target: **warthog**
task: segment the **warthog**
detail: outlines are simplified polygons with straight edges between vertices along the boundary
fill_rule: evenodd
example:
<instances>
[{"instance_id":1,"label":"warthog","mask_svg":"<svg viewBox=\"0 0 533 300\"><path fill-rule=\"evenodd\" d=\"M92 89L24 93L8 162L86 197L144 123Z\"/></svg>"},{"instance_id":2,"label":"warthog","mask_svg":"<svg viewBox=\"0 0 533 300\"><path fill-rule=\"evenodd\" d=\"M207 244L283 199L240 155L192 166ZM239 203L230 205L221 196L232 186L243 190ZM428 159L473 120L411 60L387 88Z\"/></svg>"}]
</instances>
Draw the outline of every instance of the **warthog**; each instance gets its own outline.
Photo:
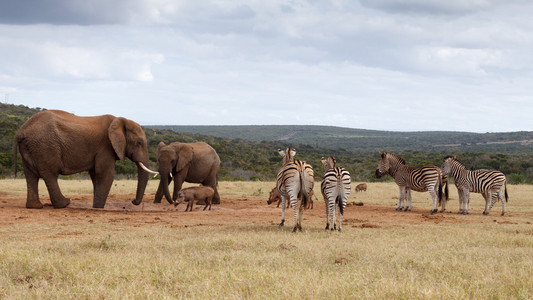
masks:
<instances>
[{"instance_id":1,"label":"warthog","mask_svg":"<svg viewBox=\"0 0 533 300\"><path fill-rule=\"evenodd\" d=\"M277 206L278 208L282 201L281 196L277 188L273 188L270 192L269 199L267 200L267 204L269 205L277 201L278 202L276 208ZM313 207L313 200L312 198L314 194L313 190L311 190L308 194L308 202L306 206L306 209L312 209ZM287 208L290 207L290 201L287 201Z\"/></svg>"},{"instance_id":2,"label":"warthog","mask_svg":"<svg viewBox=\"0 0 533 300\"><path fill-rule=\"evenodd\" d=\"M355 189L356 192L363 191L367 191L367 184L365 183L360 183L362 184L358 184Z\"/></svg>"},{"instance_id":3,"label":"warthog","mask_svg":"<svg viewBox=\"0 0 533 300\"><path fill-rule=\"evenodd\" d=\"M201 200L205 201L205 206L203 210L205 211L208 206L211 211L212 200L215 193L214 189L210 187L206 186L196 186L198 187L193 187L182 189L178 194L178 198L174 205L176 206L184 201L188 201L188 203L185 211L192 211L192 206L193 208L194 201Z\"/></svg>"}]
</instances>

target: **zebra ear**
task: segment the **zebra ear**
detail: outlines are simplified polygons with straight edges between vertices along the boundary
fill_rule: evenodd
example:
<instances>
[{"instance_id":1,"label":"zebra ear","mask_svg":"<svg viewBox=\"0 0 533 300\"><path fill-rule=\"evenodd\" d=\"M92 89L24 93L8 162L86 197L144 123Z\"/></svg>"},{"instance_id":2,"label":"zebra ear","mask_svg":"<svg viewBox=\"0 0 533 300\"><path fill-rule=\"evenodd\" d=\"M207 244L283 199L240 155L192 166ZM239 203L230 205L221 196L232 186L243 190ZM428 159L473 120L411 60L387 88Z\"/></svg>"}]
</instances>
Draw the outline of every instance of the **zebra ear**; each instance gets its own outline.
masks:
<instances>
[{"instance_id":1,"label":"zebra ear","mask_svg":"<svg viewBox=\"0 0 533 300\"><path fill-rule=\"evenodd\" d=\"M296 154L296 150L295 149L291 149L290 151L291 157L294 157Z\"/></svg>"},{"instance_id":2,"label":"zebra ear","mask_svg":"<svg viewBox=\"0 0 533 300\"><path fill-rule=\"evenodd\" d=\"M285 155L286 155L284 150L278 149L278 154L279 152L280 156L285 157Z\"/></svg>"},{"instance_id":3,"label":"zebra ear","mask_svg":"<svg viewBox=\"0 0 533 300\"><path fill-rule=\"evenodd\" d=\"M381 152L380 154L381 158L385 158L386 153L385 152Z\"/></svg>"},{"instance_id":4,"label":"zebra ear","mask_svg":"<svg viewBox=\"0 0 533 300\"><path fill-rule=\"evenodd\" d=\"M327 164L327 160L324 156L323 158L322 156L321 161L325 167Z\"/></svg>"}]
</instances>

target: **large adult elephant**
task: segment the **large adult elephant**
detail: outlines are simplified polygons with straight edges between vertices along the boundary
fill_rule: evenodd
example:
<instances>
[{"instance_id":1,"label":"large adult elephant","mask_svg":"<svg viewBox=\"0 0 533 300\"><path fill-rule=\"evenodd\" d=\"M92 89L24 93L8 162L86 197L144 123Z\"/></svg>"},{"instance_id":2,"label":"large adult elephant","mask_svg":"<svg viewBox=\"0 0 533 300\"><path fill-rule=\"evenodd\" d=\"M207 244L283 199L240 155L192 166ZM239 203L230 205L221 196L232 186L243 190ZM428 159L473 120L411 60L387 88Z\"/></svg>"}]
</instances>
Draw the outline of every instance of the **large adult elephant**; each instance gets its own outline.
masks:
<instances>
[{"instance_id":1,"label":"large adult elephant","mask_svg":"<svg viewBox=\"0 0 533 300\"><path fill-rule=\"evenodd\" d=\"M14 158L16 167L17 147L21 155L23 167L27 184L27 208L42 208L43 204L39 201L38 182L41 177L45 182L54 208L63 208L70 204L70 200L61 193L57 180L59 175L68 175L88 171L93 183L94 191L93 208L104 208L114 177L116 160L123 160L127 157L138 165L138 182L134 204L138 205L142 200L148 180L150 170L146 168L149 162L146 137L140 125L128 119L107 115L87 117L80 117L64 111L54 110L47 110L36 114L26 121L16 133L14 147Z\"/></svg>"},{"instance_id":2,"label":"large adult elephant","mask_svg":"<svg viewBox=\"0 0 533 300\"><path fill-rule=\"evenodd\" d=\"M200 183L205 186L209 186L213 188L215 192L213 199L213 204L220 204L220 198L217 188L217 175L220 165L220 159L215 150L211 146L204 142L186 143L175 142L167 145L162 141L158 146L156 153L159 168L158 170L161 177L159 186L155 196L154 203L160 203L164 195L169 203L173 203L176 199L184 181L192 183ZM174 187L172 199L170 196L169 185L173 177L174 183Z\"/></svg>"}]
</instances>

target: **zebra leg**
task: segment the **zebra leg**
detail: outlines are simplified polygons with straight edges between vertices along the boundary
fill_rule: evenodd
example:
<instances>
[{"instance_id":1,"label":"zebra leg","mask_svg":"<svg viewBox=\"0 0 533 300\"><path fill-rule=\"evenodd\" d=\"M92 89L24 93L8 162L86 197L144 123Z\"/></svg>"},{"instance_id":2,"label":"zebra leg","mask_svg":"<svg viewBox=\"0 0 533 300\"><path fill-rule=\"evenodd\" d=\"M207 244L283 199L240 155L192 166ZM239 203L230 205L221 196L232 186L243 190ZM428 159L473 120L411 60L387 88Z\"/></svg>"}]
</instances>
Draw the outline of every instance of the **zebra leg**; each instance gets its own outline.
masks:
<instances>
[{"instance_id":1,"label":"zebra leg","mask_svg":"<svg viewBox=\"0 0 533 300\"><path fill-rule=\"evenodd\" d=\"M492 206L491 204L489 208L489 203L491 202L493 197L492 198L492 193L490 190L483 193L482 194L482 195L485 201L485 208L483 212L483 215L488 215Z\"/></svg>"},{"instance_id":2,"label":"zebra leg","mask_svg":"<svg viewBox=\"0 0 533 300\"><path fill-rule=\"evenodd\" d=\"M285 196L281 195L282 205L282 212L281 223L279 225L280 227L284 226L285 219L285 215L286 201L287 203Z\"/></svg>"},{"instance_id":3,"label":"zebra leg","mask_svg":"<svg viewBox=\"0 0 533 300\"><path fill-rule=\"evenodd\" d=\"M396 211L401 211L403 208L403 200L405 191L404 188L400 187L400 189L398 201L398 205L396 209Z\"/></svg>"},{"instance_id":4,"label":"zebra leg","mask_svg":"<svg viewBox=\"0 0 533 300\"><path fill-rule=\"evenodd\" d=\"M444 213L446 209L446 204L447 200L445 198L444 193L441 193L441 197L443 197L439 200L441 204L441 213ZM437 183L436 187L435 185L436 194L438 195L439 183Z\"/></svg>"},{"instance_id":5,"label":"zebra leg","mask_svg":"<svg viewBox=\"0 0 533 300\"><path fill-rule=\"evenodd\" d=\"M437 206L438 203L437 198L438 197L434 190L434 189L429 188L429 192L431 196L433 201L432 210L430 212L431 216L432 215L438 211Z\"/></svg>"},{"instance_id":6,"label":"zebra leg","mask_svg":"<svg viewBox=\"0 0 533 300\"><path fill-rule=\"evenodd\" d=\"M330 217L329 214L329 202L327 198L327 197L324 196L324 200L326 212L326 225L325 230L329 230L330 225L329 218Z\"/></svg>"},{"instance_id":7,"label":"zebra leg","mask_svg":"<svg viewBox=\"0 0 533 300\"><path fill-rule=\"evenodd\" d=\"M298 222L299 209L302 209L302 207L298 208L298 198L294 196L291 196L290 201L293 209L294 215L294 223L293 232L296 232L299 226L300 228L301 231L301 226Z\"/></svg>"},{"instance_id":8,"label":"zebra leg","mask_svg":"<svg viewBox=\"0 0 533 300\"><path fill-rule=\"evenodd\" d=\"M407 187L406 192L405 209L405 211L411 211L412 209L412 200L411 189L408 189Z\"/></svg>"},{"instance_id":9,"label":"zebra leg","mask_svg":"<svg viewBox=\"0 0 533 300\"><path fill-rule=\"evenodd\" d=\"M463 208L463 201L462 190L458 188L457 191L458 189L459 205L459 209L457 213L460 214L462 214Z\"/></svg>"},{"instance_id":10,"label":"zebra leg","mask_svg":"<svg viewBox=\"0 0 533 300\"><path fill-rule=\"evenodd\" d=\"M503 187L502 187L499 192L498 195L502 203L502 211L501 216L505 216L504 215L506 211L506 200L503 193Z\"/></svg>"},{"instance_id":11,"label":"zebra leg","mask_svg":"<svg viewBox=\"0 0 533 300\"><path fill-rule=\"evenodd\" d=\"M470 193L468 189L464 189L464 197L463 195L464 206L465 210L464 208L463 214L466 215L470 214L469 201L469 195Z\"/></svg>"}]
</instances>

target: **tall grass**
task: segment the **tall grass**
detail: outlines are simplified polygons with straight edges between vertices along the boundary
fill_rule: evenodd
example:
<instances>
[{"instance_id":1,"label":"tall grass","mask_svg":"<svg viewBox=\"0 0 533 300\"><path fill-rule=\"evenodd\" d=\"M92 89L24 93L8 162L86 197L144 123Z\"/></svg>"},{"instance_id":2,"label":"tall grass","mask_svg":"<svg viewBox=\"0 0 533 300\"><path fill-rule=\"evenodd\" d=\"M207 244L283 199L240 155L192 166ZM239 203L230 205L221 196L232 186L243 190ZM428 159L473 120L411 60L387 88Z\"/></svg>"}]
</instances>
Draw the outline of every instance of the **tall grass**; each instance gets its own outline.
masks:
<instances>
[{"instance_id":1,"label":"tall grass","mask_svg":"<svg viewBox=\"0 0 533 300\"><path fill-rule=\"evenodd\" d=\"M215 226L169 226L166 222L145 223L134 225L130 222L91 223L86 220L65 218L64 223L14 223L0 226L0 298L123 299L227 298L232 299L298 298L445 299L533 299L533 210L529 202L532 186L511 186L510 191L509 216L500 217L498 208L488 217L481 216L482 200L476 201L474 215L456 217L474 221L470 223L384 223L372 228L344 225L342 233L323 231L323 220L308 220L302 233L292 234L290 225L282 229L270 224L247 224L244 210L242 222L220 222ZM221 198L264 198L273 186L273 182L220 182ZM369 184L369 192L354 194L352 201L385 205L383 209L392 209L396 203L397 189L394 183ZM414 206L430 211L429 195L413 192ZM17 193L19 182L0 181L2 191L13 184L11 193ZM449 203L457 209L456 199ZM125 184L136 187L134 181ZM485 222L494 219L499 222Z\"/></svg>"}]
</instances>

